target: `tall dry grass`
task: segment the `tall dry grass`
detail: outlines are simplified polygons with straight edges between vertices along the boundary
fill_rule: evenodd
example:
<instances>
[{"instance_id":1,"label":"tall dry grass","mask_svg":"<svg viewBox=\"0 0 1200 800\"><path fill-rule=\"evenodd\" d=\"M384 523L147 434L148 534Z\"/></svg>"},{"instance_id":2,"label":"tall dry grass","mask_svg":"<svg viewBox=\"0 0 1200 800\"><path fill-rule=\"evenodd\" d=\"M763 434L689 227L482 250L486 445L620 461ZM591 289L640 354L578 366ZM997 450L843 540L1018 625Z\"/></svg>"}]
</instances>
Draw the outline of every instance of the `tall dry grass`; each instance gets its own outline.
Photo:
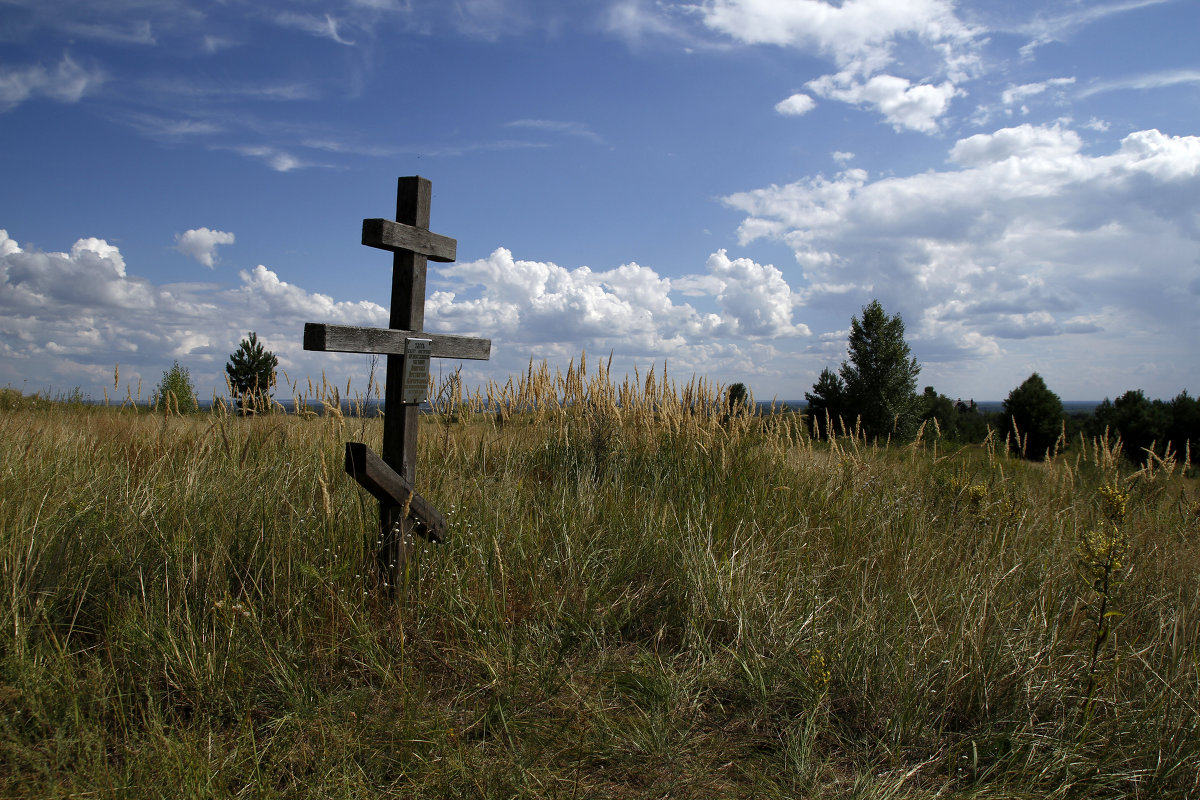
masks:
<instances>
[{"instance_id":1,"label":"tall dry grass","mask_svg":"<svg viewBox=\"0 0 1200 800\"><path fill-rule=\"evenodd\" d=\"M1002 442L955 450L927 435L913 444L869 445L854 437L814 443L793 414L729 413L720 385L650 373L617 380L583 358L562 374L534 364L521 376L468 393L453 379L434 389L434 412L421 419L418 488L451 519L449 542L419 551L394 599L375 585L376 505L340 470L344 440L379 446L379 421L342 415L328 393L304 398L325 415L162 414L58 404L0 403L0 794L11 795L630 797L1187 797L1199 794L1200 495L1172 461L1135 471L1120 464L1114 442L1080 442L1043 465L1010 458Z\"/></svg>"}]
</instances>

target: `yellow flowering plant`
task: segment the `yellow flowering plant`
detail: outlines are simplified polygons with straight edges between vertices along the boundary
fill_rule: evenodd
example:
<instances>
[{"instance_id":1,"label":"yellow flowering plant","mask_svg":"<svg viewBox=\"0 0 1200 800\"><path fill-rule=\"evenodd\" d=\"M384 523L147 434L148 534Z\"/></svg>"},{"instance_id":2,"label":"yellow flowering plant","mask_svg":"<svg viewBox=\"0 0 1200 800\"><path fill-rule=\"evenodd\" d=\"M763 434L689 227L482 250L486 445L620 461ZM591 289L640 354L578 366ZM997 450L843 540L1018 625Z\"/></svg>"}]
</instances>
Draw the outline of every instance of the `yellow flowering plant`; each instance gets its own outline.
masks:
<instances>
[{"instance_id":1,"label":"yellow flowering plant","mask_svg":"<svg viewBox=\"0 0 1200 800\"><path fill-rule=\"evenodd\" d=\"M1091 706L1097 684L1097 673L1103 646L1108 641L1114 621L1122 615L1111 608L1121 581L1121 573L1128 568L1130 545L1128 536L1122 525L1126 517L1129 495L1114 483L1107 483L1098 490L1100 504L1106 520L1098 525L1084 530L1077 546L1077 558L1081 576L1091 595L1093 629L1088 670L1088 681L1084 701L1085 709Z\"/></svg>"}]
</instances>

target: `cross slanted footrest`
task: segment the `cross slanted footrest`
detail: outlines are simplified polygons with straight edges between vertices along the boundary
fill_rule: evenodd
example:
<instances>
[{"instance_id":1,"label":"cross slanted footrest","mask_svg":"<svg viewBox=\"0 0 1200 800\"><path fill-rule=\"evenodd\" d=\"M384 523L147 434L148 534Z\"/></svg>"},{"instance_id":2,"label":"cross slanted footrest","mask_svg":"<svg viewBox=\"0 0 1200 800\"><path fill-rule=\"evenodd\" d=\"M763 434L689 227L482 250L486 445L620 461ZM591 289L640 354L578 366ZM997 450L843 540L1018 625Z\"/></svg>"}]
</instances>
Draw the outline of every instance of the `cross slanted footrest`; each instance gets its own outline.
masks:
<instances>
[{"instance_id":1,"label":"cross slanted footrest","mask_svg":"<svg viewBox=\"0 0 1200 800\"><path fill-rule=\"evenodd\" d=\"M414 521L414 531L425 538L437 543L444 541L446 519L398 473L390 467L364 443L347 442L345 449L345 471L383 504L403 509L408 506L408 517Z\"/></svg>"}]
</instances>

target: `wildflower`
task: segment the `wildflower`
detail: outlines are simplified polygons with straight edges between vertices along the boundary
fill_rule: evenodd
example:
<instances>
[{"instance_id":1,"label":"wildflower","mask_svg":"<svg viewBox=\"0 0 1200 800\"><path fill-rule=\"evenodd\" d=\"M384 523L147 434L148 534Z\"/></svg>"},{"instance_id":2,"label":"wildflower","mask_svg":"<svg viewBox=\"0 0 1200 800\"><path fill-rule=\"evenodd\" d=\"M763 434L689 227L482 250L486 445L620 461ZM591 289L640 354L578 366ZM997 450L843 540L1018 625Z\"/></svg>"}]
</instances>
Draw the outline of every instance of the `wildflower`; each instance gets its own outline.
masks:
<instances>
[{"instance_id":1,"label":"wildflower","mask_svg":"<svg viewBox=\"0 0 1200 800\"><path fill-rule=\"evenodd\" d=\"M1129 550L1128 538L1120 528L1114 525L1108 528L1104 526L1086 531L1082 536L1077 549L1081 565L1085 574L1095 586L1107 579L1111 579L1112 574L1120 570Z\"/></svg>"},{"instance_id":2,"label":"wildflower","mask_svg":"<svg viewBox=\"0 0 1200 800\"><path fill-rule=\"evenodd\" d=\"M1119 523L1124 520L1127 508L1128 494L1114 484L1107 484L1100 487L1099 492L1104 510L1109 519L1114 523Z\"/></svg>"},{"instance_id":3,"label":"wildflower","mask_svg":"<svg viewBox=\"0 0 1200 800\"><path fill-rule=\"evenodd\" d=\"M831 681L831 672L823 652L819 648L811 651L806 658L808 677L813 687L819 690L825 689Z\"/></svg>"},{"instance_id":4,"label":"wildflower","mask_svg":"<svg viewBox=\"0 0 1200 800\"><path fill-rule=\"evenodd\" d=\"M1102 662L1102 648L1108 640L1115 620L1122 615L1118 612L1110 610L1121 582L1119 573L1129 554L1130 546L1128 536L1119 523L1124 519L1128 496L1113 484L1100 487L1099 493L1108 521L1082 533L1077 549L1080 572L1083 579L1095 596L1096 604L1088 613L1093 623L1091 655L1087 672L1087 685L1083 701L1084 709L1090 709L1100 678L1098 671Z\"/></svg>"}]
</instances>

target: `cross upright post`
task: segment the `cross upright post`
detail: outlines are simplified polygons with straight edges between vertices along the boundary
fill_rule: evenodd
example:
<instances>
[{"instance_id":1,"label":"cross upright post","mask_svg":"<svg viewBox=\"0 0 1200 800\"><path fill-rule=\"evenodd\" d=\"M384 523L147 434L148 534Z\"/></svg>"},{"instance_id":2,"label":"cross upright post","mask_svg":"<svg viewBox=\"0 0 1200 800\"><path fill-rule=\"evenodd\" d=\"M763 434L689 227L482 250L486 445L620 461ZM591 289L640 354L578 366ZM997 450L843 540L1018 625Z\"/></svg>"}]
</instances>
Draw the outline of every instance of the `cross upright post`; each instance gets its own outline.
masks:
<instances>
[{"instance_id":1,"label":"cross upright post","mask_svg":"<svg viewBox=\"0 0 1200 800\"><path fill-rule=\"evenodd\" d=\"M415 486L419 405L403 402L405 354L388 354L387 358L383 428L382 460L404 478L410 486ZM423 331L428 256L404 248L394 252L389 328L394 330ZM381 571L394 579L398 571L407 560L414 542L411 523L402 509L381 500L380 517L382 545L378 557ZM396 222L422 230L429 230L432 190L431 181L417 176L398 178L396 213Z\"/></svg>"},{"instance_id":2,"label":"cross upright post","mask_svg":"<svg viewBox=\"0 0 1200 800\"><path fill-rule=\"evenodd\" d=\"M445 537L446 519L415 490L419 406L427 398L430 357L488 360L491 340L423 332L427 261L454 262L456 255L456 241L429 231L432 188L429 180L416 176L398 179L396 222L380 219L363 219L362 244L394 252L388 330L315 323L305 324L303 345L306 350L387 354L382 453L378 456L364 444L351 442L346 444L346 471L380 501L380 547L376 560L384 582L394 585L410 556L416 534L438 542Z\"/></svg>"}]
</instances>

